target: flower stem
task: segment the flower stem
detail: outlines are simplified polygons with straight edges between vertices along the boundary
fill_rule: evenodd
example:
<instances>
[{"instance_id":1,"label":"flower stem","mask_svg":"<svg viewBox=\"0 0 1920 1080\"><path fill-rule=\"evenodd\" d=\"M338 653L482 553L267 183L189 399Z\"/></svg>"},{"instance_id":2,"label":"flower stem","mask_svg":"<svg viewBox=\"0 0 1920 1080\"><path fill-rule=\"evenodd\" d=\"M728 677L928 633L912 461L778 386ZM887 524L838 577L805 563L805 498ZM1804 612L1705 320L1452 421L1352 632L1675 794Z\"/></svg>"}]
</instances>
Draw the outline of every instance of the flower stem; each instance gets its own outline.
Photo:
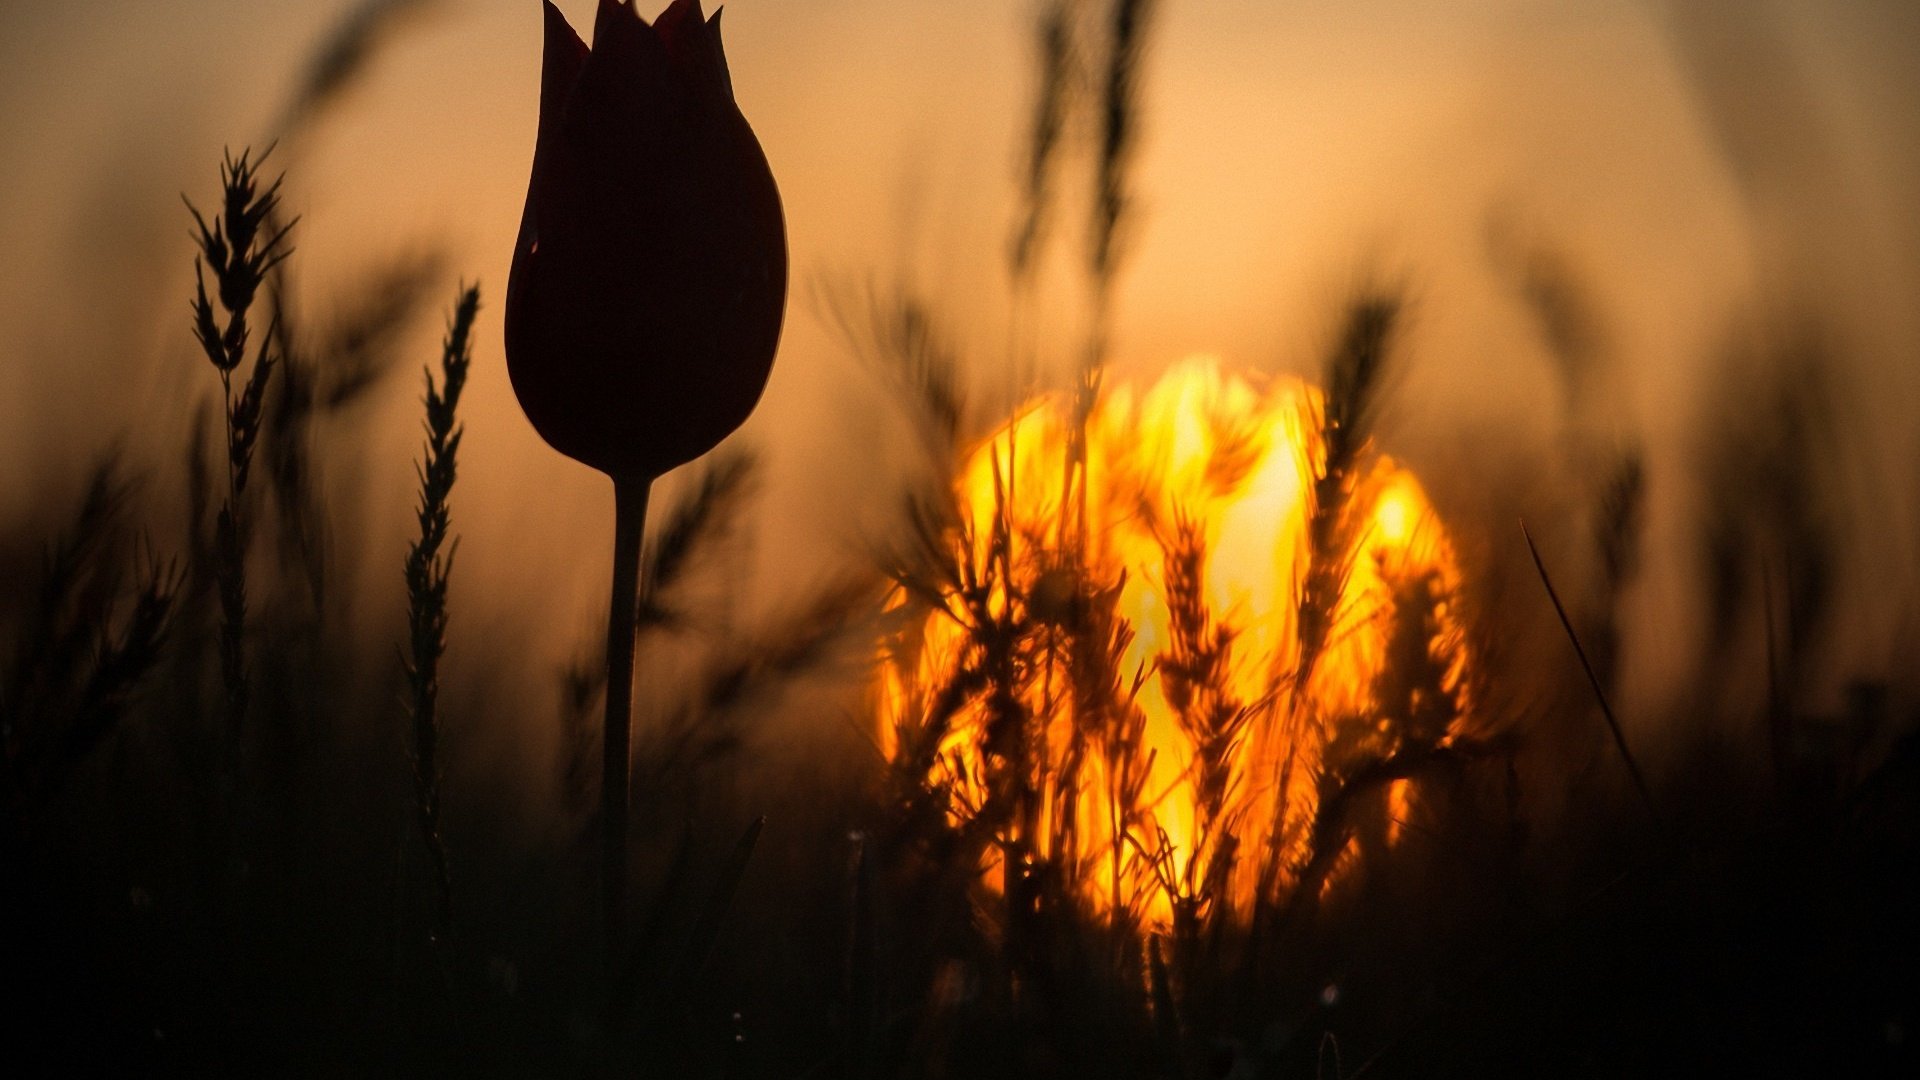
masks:
<instances>
[{"instance_id":1,"label":"flower stem","mask_svg":"<svg viewBox=\"0 0 1920 1080\"><path fill-rule=\"evenodd\" d=\"M615 478L616 512L612 593L608 629L608 677L603 748L603 891L609 948L617 949L623 936L627 875L630 739L641 550L651 477Z\"/></svg>"}]
</instances>

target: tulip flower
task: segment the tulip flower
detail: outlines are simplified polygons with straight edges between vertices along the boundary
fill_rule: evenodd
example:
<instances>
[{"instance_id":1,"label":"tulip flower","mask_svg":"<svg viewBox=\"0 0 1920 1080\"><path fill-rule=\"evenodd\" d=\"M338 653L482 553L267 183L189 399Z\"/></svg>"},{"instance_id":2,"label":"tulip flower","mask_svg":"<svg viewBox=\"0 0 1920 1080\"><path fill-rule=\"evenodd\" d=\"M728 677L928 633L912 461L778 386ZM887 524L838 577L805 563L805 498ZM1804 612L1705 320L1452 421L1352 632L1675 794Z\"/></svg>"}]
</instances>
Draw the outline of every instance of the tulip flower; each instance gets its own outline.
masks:
<instances>
[{"instance_id":1,"label":"tulip flower","mask_svg":"<svg viewBox=\"0 0 1920 1080\"><path fill-rule=\"evenodd\" d=\"M697 0L675 0L650 26L628 1L600 0L590 50L551 2L545 4L545 43L538 127L529 187L505 305L506 354L512 387L533 427L554 449L610 475L616 491L615 561L610 619L603 803L608 931L617 938L624 889L629 736L640 545L651 481L710 450L748 418L766 385L785 310L787 267L783 214L774 178L754 134L734 102L717 16L707 19Z\"/></svg>"}]
</instances>

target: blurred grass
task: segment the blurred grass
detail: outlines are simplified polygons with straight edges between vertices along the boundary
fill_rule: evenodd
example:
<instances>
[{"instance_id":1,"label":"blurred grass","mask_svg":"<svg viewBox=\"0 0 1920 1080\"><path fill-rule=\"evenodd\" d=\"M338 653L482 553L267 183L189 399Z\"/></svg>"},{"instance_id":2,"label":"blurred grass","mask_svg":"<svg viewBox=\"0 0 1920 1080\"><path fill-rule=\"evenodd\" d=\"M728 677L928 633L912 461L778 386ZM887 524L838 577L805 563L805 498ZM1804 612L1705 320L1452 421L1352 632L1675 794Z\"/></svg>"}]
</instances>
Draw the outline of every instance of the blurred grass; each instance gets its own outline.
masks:
<instances>
[{"instance_id":1,"label":"blurred grass","mask_svg":"<svg viewBox=\"0 0 1920 1080\"><path fill-rule=\"evenodd\" d=\"M224 552L205 524L221 497L205 411L178 420L189 463L131 463L107 450L80 486L1 528L0 667L5 780L0 967L16 992L0 1045L18 1075L117 1073L854 1076L1906 1075L1920 1021L1920 691L1909 664L1838 674L1853 687L1837 705L1822 698L1847 612L1831 584L1852 550L1829 524L1847 408L1823 377L1821 335L1730 332L1730 363L1751 381L1700 424L1698 589L1712 614L1689 698L1628 723L1668 735L1646 758L1652 819L1621 779L1578 667L1512 664L1541 612L1483 595L1476 621L1512 740L1489 753L1358 760L1331 802L1419 767L1431 797L1353 887L1281 919L1256 949L1223 924L1214 942L1051 914L1010 932L981 910L973 887L985 837L951 829L910 768L887 771L870 745L869 661L885 628L874 565L793 568L802 600L747 624L727 601L727 538L753 509L753 456L712 460L666 511L646 558L660 678L638 729L635 948L613 978L597 956L591 859L579 836L594 784L594 661L564 673L513 664L524 641L496 641L490 658L449 651L439 672L437 832L462 870L456 919L436 911L437 872L414 844L423 756L405 717L400 590L357 625L323 615L355 603L341 566L386 561L400 539L354 537L309 417L353 438L353 403L387 393L405 327L440 290L441 259L400 255L332 320L295 320L273 291L284 363L254 412L270 482L251 489L263 540ZM1592 446L1572 423L1563 462L1526 462L1575 509L1537 523L1598 681L1612 691L1635 626L1620 613L1643 559L1646 488L1686 480L1636 447ZM979 363L942 336L939 301L877 291L847 325L887 376L936 470L902 527L935 536L950 522L953 472L993 418L981 415L956 374ZM1039 25L1046 74L1014 274L1049 235L1050 188L1090 162L1062 138L1073 103L1069 57L1097 65L1102 22L1138 5L1052 4ZM1593 373L1609 361L1603 317L1567 265L1541 259L1523 279L1576 416L1605 413ZM1128 628L1091 588L1075 613L1078 673L1119 706L1084 721L1116 746L1129 739L1128 677L1111 663ZM1398 309L1374 297L1353 306L1332 382L1342 439L1366 432L1375 360ZM518 787L462 762L463 749L558 686L536 720L567 732L558 766L526 759ZM767 736L767 717L789 709L846 730L834 755L795 761ZM221 717L223 634L248 657L247 723L237 736ZM1124 151L1092 162L1110 233L1128 202ZM939 715L992 676L960 671L922 706L936 753ZM326 103L367 51L319 64L312 101ZM1189 628L1192 694L1209 692L1202 611ZM1121 100L1139 96L1145 37L1128 39ZM243 568L248 618L230 619L219 585ZM459 594L454 619L501 601L481 587ZM1510 515L1457 523L1481 535L1517 532ZM110 448L125 417L98 416L89 438ZM190 495L185 536L170 491L183 479ZM1097 275L1120 270L1117 245L1091 259ZM365 482L405 484L399 461ZM223 768L236 736L243 772Z\"/></svg>"}]
</instances>

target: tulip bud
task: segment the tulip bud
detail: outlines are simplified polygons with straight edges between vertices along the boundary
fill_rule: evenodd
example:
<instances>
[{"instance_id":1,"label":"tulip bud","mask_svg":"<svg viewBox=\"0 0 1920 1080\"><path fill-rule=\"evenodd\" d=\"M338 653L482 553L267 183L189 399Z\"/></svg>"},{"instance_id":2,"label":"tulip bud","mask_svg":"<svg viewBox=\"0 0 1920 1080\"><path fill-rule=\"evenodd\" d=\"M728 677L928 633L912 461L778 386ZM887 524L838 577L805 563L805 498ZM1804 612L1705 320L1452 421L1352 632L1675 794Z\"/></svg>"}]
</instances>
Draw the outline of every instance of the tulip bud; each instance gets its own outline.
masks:
<instances>
[{"instance_id":1,"label":"tulip bud","mask_svg":"<svg viewBox=\"0 0 1920 1080\"><path fill-rule=\"evenodd\" d=\"M697 0L676 0L649 26L628 1L601 0L590 50L551 3L545 4L546 36L538 131L530 182L505 305L506 355L514 391L534 428L556 449L619 480L649 480L708 451L745 421L765 389L786 305L787 262L783 213L773 176L754 134L734 102L717 17L706 19Z\"/></svg>"}]
</instances>

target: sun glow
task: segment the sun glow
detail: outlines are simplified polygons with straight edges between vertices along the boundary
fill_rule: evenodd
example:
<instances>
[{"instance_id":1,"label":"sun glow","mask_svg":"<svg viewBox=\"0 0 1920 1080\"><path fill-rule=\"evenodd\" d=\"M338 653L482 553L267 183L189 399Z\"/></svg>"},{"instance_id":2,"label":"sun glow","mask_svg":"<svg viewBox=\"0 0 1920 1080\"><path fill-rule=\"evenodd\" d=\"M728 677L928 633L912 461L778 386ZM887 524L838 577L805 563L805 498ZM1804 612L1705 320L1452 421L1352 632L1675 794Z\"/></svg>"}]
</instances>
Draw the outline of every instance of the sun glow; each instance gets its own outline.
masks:
<instances>
[{"instance_id":1,"label":"sun glow","mask_svg":"<svg viewBox=\"0 0 1920 1080\"><path fill-rule=\"evenodd\" d=\"M1415 476L1374 451L1329 463L1321 391L1292 378L1257 383L1203 357L1180 364L1143 392L1121 385L1095 403L1085 419L1084 470L1077 468L1073 402L1052 397L1027 406L967 459L943 538L929 538L928 567L903 575L893 603L903 620L881 666L882 749L914 790L940 804L949 825L979 843L983 887L1001 894L1038 876L1095 914L1154 924L1206 912L1244 915L1257 900L1331 886L1372 844L1394 843L1418 799L1417 786L1390 775L1397 756L1444 745L1466 714L1468 657L1457 615L1459 571L1445 531Z\"/></svg>"}]
</instances>

